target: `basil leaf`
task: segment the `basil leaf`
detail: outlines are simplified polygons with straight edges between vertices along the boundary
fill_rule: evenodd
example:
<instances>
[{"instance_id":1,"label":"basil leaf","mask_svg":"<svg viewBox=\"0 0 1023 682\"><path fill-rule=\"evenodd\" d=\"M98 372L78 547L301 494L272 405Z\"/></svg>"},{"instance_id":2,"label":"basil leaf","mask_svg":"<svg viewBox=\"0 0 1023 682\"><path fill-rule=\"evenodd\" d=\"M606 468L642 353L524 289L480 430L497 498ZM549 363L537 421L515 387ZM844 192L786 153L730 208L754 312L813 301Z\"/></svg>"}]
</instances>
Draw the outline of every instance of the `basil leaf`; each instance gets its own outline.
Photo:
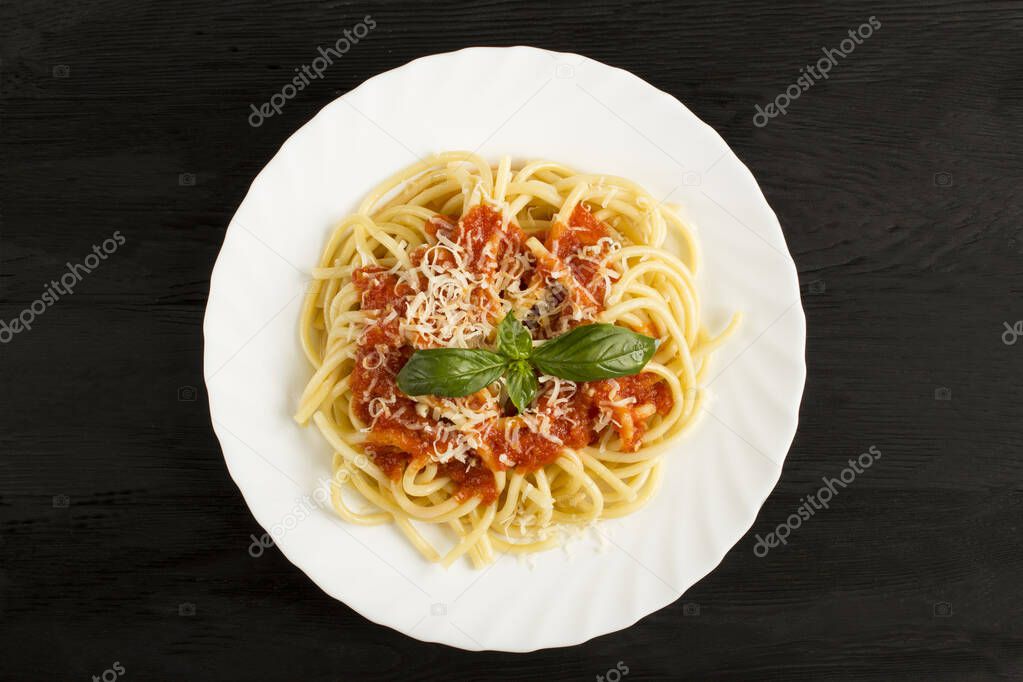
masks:
<instances>
[{"instance_id":1,"label":"basil leaf","mask_svg":"<svg viewBox=\"0 0 1023 682\"><path fill-rule=\"evenodd\" d=\"M449 397L459 397L472 394L498 380L506 368L507 360L499 354L485 350L445 348L417 350L397 375L397 385L406 394L412 396L427 394Z\"/></svg>"},{"instance_id":2,"label":"basil leaf","mask_svg":"<svg viewBox=\"0 0 1023 682\"><path fill-rule=\"evenodd\" d=\"M528 358L533 349L532 341L530 333L515 317L513 312L509 311L497 328L498 351L507 357L514 359L523 359Z\"/></svg>"},{"instance_id":3,"label":"basil leaf","mask_svg":"<svg viewBox=\"0 0 1023 682\"><path fill-rule=\"evenodd\" d=\"M531 365L526 360L518 360L510 363L505 379L506 386L510 399L520 413L526 410L532 403L539 389L538 381Z\"/></svg>"},{"instance_id":4,"label":"basil leaf","mask_svg":"<svg viewBox=\"0 0 1023 682\"><path fill-rule=\"evenodd\" d=\"M604 323L579 326L567 333L545 343L535 349L530 359L543 373L574 381L589 381L638 374L652 357L658 342L653 338L638 334L626 328Z\"/></svg>"}]
</instances>

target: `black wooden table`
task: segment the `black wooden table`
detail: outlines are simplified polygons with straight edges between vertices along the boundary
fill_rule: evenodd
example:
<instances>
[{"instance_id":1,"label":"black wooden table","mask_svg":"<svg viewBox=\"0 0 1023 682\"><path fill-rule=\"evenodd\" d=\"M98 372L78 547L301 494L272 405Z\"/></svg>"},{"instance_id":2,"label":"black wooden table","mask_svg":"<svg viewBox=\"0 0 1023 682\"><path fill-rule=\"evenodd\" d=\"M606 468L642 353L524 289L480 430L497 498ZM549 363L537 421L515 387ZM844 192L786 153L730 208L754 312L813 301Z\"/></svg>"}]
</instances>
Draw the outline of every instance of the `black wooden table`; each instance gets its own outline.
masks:
<instances>
[{"instance_id":1,"label":"black wooden table","mask_svg":"<svg viewBox=\"0 0 1023 682\"><path fill-rule=\"evenodd\" d=\"M13 680L598 679L666 679L1023 679L1023 485L1023 86L1023 3L816 4L759 0L742 5L594 2L399 3L103 0L79 3L3 1L0 7L0 361L3 373L0 478L0 678ZM211 268L230 218L253 178L287 137L330 101L371 76L420 56L469 46L524 44L583 54L628 70L677 97L719 132L752 170L779 217L800 273L808 322L808 377L799 430L779 483L749 534L680 601L627 629L576 647L528 654L472 653L421 643L369 622L323 593L274 549L250 557L250 535L261 533L227 472L210 426L201 368L201 325ZM301 65L368 14L378 26L258 128L246 120ZM884 457L762 559L755 548L812 492L873 445ZM872 17L877 26L805 89L798 79Z\"/></svg>"}]
</instances>

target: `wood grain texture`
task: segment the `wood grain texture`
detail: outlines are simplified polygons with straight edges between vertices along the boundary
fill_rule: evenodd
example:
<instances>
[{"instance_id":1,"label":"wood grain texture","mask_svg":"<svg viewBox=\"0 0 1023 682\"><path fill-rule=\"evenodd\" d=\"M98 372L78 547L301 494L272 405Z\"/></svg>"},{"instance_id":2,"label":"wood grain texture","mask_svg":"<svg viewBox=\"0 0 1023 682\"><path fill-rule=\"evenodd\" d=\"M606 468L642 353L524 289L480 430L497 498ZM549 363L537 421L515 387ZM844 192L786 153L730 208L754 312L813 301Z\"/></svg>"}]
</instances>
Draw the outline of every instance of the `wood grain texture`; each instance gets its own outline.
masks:
<instances>
[{"instance_id":1,"label":"wood grain texture","mask_svg":"<svg viewBox=\"0 0 1023 682\"><path fill-rule=\"evenodd\" d=\"M630 669L624 680L713 679L1023 680L1023 549L1019 535L1023 509L1023 344L1002 344L1003 323L1023 319L1023 4L1016 2L838 3L786 2L461 2L412 3L102 0L86 3L3 0L0 4L0 319L11 319L40 295L48 282L117 230L127 243L27 330L0 348L0 558L0 678L15 680L91 679L120 662L126 680L477 680L595 680L621 661ZM274 548L255 559L246 552L257 526L227 473L210 425L202 382L201 325L211 269L227 224L253 178L289 135L332 99L380 72L426 54L469 46L518 44L575 52L627 69L680 99L720 133L753 172L779 216L803 282L808 323L808 379L800 427L779 483L747 537L678 602L623 630L577 647L520 655L465 652L415 641L366 620L322 593ZM248 125L249 104L265 102L299 67L368 13L379 26L259 129ZM873 444L884 457L763 559L754 555L755 536L771 532L810 492ZM778 118L758 129L752 114L872 14L883 26ZM951 400L934 400L939 387L951 389Z\"/></svg>"}]
</instances>

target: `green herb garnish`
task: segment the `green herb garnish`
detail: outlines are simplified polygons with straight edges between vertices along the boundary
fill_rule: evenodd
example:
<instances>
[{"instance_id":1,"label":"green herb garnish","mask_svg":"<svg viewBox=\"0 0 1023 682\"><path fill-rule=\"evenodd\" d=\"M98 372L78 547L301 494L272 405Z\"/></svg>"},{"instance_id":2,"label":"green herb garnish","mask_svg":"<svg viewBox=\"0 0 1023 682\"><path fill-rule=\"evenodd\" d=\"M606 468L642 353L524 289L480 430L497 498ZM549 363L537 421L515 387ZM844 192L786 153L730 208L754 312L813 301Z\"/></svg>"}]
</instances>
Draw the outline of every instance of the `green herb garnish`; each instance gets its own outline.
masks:
<instances>
[{"instance_id":1,"label":"green herb garnish","mask_svg":"<svg viewBox=\"0 0 1023 682\"><path fill-rule=\"evenodd\" d=\"M625 328L606 323L582 325L556 338L534 347L529 331L509 312L497 328L497 351L451 348L419 350L414 353L397 376L398 387L409 396L429 394L447 397L459 397L472 394L488 386L503 376L510 400L521 413L530 405L539 391L535 371L573 381L590 381L638 374L652 357L657 345L656 340Z\"/></svg>"}]
</instances>

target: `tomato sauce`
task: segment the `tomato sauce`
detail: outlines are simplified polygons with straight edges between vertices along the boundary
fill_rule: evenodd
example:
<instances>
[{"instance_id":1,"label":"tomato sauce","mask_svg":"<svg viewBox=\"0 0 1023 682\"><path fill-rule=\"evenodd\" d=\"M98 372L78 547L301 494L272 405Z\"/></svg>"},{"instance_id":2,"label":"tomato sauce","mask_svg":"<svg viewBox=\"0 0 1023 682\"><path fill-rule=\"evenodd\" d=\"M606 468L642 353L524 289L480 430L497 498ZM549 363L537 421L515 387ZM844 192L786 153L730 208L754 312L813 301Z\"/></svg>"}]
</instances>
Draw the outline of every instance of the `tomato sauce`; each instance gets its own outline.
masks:
<instances>
[{"instance_id":1,"label":"tomato sauce","mask_svg":"<svg viewBox=\"0 0 1023 682\"><path fill-rule=\"evenodd\" d=\"M657 374L650 372L641 372L639 374L611 379L600 380L586 383L593 390L595 399L613 400L612 394L616 400L635 398L635 405L653 404L658 414L667 414L673 406L673 400L670 390L665 382ZM614 391L617 384L617 392Z\"/></svg>"},{"instance_id":2,"label":"tomato sauce","mask_svg":"<svg viewBox=\"0 0 1023 682\"><path fill-rule=\"evenodd\" d=\"M442 235L464 247L468 254L467 268L475 274L495 270L503 257L510 251L521 251L526 240L525 233L515 224L510 222L505 226L503 215L485 204L481 204L471 208L458 222L445 216L432 219L427 223L427 232L433 236Z\"/></svg>"},{"instance_id":3,"label":"tomato sauce","mask_svg":"<svg viewBox=\"0 0 1023 682\"><path fill-rule=\"evenodd\" d=\"M396 447L374 443L368 443L365 447L366 452L371 456L375 464L392 480L399 480L411 459L411 455Z\"/></svg>"},{"instance_id":4,"label":"tomato sauce","mask_svg":"<svg viewBox=\"0 0 1023 682\"><path fill-rule=\"evenodd\" d=\"M380 310L394 303L399 315L404 313L405 304L404 297L415 292L408 284L399 280L398 276L379 266L364 266L353 271L353 282L361 295L361 306L363 310Z\"/></svg>"},{"instance_id":5,"label":"tomato sauce","mask_svg":"<svg viewBox=\"0 0 1023 682\"><path fill-rule=\"evenodd\" d=\"M648 419L655 414L663 416L669 413L674 405L674 401L668 385L656 374L649 372L643 372L638 374L614 379L587 382L587 389L592 392L592 398L596 405L628 402L623 406L614 406L610 408L614 416L612 426L618 433L621 439L623 449L630 452L638 450L647 428Z\"/></svg>"},{"instance_id":6,"label":"tomato sauce","mask_svg":"<svg viewBox=\"0 0 1023 682\"><path fill-rule=\"evenodd\" d=\"M601 271L600 262L609 252L609 243L600 241L611 236L609 228L594 216L584 204L578 203L574 209L569 219L568 225L556 222L548 234L546 246L553 255L568 266L574 277L592 297L599 309L603 309L603 303L607 294L607 282ZM598 249L588 248L588 254L584 255L580 252L588 246Z\"/></svg>"},{"instance_id":7,"label":"tomato sauce","mask_svg":"<svg viewBox=\"0 0 1023 682\"><path fill-rule=\"evenodd\" d=\"M484 505L494 501L497 496L496 484L492 471L486 467L478 456L474 455L469 457L464 464L453 459L439 465L439 474L448 477L460 487L455 497L462 501L478 495Z\"/></svg>"},{"instance_id":8,"label":"tomato sauce","mask_svg":"<svg viewBox=\"0 0 1023 682\"><path fill-rule=\"evenodd\" d=\"M525 472L534 471L556 460L564 447L579 448L589 444L596 439L592 428L589 401L578 393L577 398L570 404L568 414L560 418L550 419L549 434L559 441L553 440L531 430L511 417L514 426L507 433L503 427L494 429L488 441L500 469L510 468L502 462L512 461L517 469ZM541 414L549 412L549 408L541 404L536 411Z\"/></svg>"},{"instance_id":9,"label":"tomato sauce","mask_svg":"<svg viewBox=\"0 0 1023 682\"><path fill-rule=\"evenodd\" d=\"M561 248L565 250L563 256L577 251L580 246L595 246L602 238L610 236L607 226L595 217L585 204L579 203L574 209L569 220L569 225L572 229L563 237L565 241Z\"/></svg>"},{"instance_id":10,"label":"tomato sauce","mask_svg":"<svg viewBox=\"0 0 1023 682\"><path fill-rule=\"evenodd\" d=\"M494 471L512 468L528 473L556 460L563 448L581 448L600 439L595 427L611 413L610 427L618 431L624 450L638 450L650 416L668 414L674 405L669 388L656 374L645 372L634 376L578 384L570 398L556 411L546 395L530 410L531 418L545 420L547 437L531 429L521 416L502 416L490 421L480 430L481 452L438 464L439 473L455 483L460 501L477 496L486 504L497 498ZM399 321L415 288L380 266L366 266L353 271L353 281L360 294L362 309L379 311L360 337L350 380L356 417L369 426L365 451L389 478L399 481L409 463L426 464L454 444L436 432L443 422L416 413L416 402L397 389L396 376L414 350L400 335ZM572 212L568 227L556 222L545 239L552 263L540 262L521 276L526 283L567 266L573 276L595 300L586 304L602 307L606 281L593 261L607 255L610 230L581 203ZM481 204L457 221L441 215L427 222L427 233L448 238L464 248L468 256L467 267L477 275L495 270L506 256L529 252L525 234L514 222L504 226L501 213ZM455 257L447 250L421 247L410 255L417 266L428 253L434 266L456 267ZM477 289L472 299L489 310L495 302ZM600 249L589 248L585 258L574 258L582 249L600 244ZM554 297L570 294L551 290Z\"/></svg>"}]
</instances>

